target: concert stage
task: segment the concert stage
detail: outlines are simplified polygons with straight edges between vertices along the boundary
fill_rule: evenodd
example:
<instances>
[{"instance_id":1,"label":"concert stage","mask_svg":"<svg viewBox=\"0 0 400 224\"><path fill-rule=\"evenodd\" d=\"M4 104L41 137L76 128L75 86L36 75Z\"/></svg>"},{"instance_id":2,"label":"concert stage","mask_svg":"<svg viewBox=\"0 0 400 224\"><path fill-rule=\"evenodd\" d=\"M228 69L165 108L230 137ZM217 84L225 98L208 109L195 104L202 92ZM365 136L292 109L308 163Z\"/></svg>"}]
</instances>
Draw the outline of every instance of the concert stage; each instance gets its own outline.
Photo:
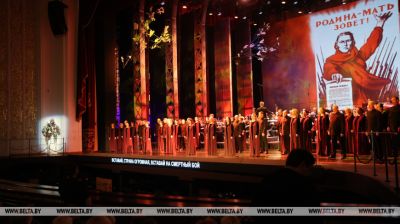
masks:
<instances>
[{"instance_id":1,"label":"concert stage","mask_svg":"<svg viewBox=\"0 0 400 224\"><path fill-rule=\"evenodd\" d=\"M281 155L280 151L276 149L270 149L268 154L261 153L260 157L250 158L248 152L241 153L237 156L233 157L226 157L222 155L216 156L206 156L200 152L195 156L191 156L179 155L175 156L147 155L134 155L92 152L93 153L72 153L67 155L77 162L91 167L124 171L137 173L173 176L177 177L181 179L192 180L196 179L229 181L238 182L259 183L265 175L267 176L285 165L286 155ZM348 185L349 189L354 188L358 191L362 190L359 184L364 182L372 186L380 188L385 188L392 192L395 192L395 173L393 164L388 164L388 182L386 181L385 168L385 164L380 163L376 163L376 175L374 175L374 168L372 160L367 164L363 164L358 161L356 165L357 173L354 173L354 156L351 154L345 159L341 161L340 156L335 160L328 159L328 157L316 157L318 166L322 170L338 177L343 182L343 186ZM345 183L345 180L358 180L359 182L353 182ZM364 161L368 158L360 158Z\"/></svg>"}]
</instances>

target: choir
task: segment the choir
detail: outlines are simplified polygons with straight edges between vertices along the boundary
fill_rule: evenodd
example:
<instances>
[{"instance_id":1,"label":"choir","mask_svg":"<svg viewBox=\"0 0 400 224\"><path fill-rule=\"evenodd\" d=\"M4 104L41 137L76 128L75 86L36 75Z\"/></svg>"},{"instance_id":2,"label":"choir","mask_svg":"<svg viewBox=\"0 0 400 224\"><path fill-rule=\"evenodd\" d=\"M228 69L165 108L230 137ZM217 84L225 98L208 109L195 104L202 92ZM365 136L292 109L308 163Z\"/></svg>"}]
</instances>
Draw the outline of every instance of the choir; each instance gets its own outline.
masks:
<instances>
[{"instance_id":1,"label":"choir","mask_svg":"<svg viewBox=\"0 0 400 224\"><path fill-rule=\"evenodd\" d=\"M194 156L201 151L204 155L211 156L221 155L228 157L236 156L248 150L250 157L258 157L263 153L268 154L269 142L267 137L275 137L279 139L279 148L284 155L293 150L301 148L315 153L320 156L327 156L335 160L337 149L341 150L342 159L346 158L346 153L367 154L373 153L378 159L382 159L385 151L390 155L398 152L394 149L398 146L400 129L400 107L398 97L392 97L390 108L384 109L382 104L369 101L366 111L359 107L352 109L347 108L341 112L336 104L332 106L331 111L327 111L322 107L311 112L304 109L300 112L295 107L289 111L280 109L275 113L257 109L250 117L238 115L227 117L223 120L217 120L212 113L209 117L177 120L168 118L158 119L154 133L155 141L154 151L159 155L178 155ZM120 123L118 128L112 123L107 132L109 151L113 153L130 154L143 154L152 155L153 151L150 126L148 121L142 121L130 122Z\"/></svg>"}]
</instances>

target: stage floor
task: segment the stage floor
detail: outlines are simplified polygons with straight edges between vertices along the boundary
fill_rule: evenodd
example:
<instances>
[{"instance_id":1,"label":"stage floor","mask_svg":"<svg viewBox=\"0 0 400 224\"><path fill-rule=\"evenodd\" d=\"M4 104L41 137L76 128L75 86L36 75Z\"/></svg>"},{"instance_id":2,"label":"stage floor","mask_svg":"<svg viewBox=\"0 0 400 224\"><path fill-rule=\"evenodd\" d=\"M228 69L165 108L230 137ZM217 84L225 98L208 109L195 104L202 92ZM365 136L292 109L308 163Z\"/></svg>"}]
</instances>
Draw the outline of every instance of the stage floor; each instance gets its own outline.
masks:
<instances>
[{"instance_id":1,"label":"stage floor","mask_svg":"<svg viewBox=\"0 0 400 224\"><path fill-rule=\"evenodd\" d=\"M175 156L169 155L154 155L132 154L126 154L104 153L97 152L85 153L71 153L67 155L73 156L84 157L87 159L102 159L102 161L110 161L110 158L131 159L128 161L139 160L168 161L199 162L202 164L206 164L208 166L203 166L197 171L201 171L207 168L208 172L211 169L230 169L226 167L239 167L239 169L244 165L254 170L259 170L261 166L284 167L287 155L281 155L280 151L276 149L270 149L267 154L263 153L258 157L250 157L248 152L241 153L233 157L228 157L221 153L217 156L207 156L201 151L196 154L196 156L186 156L183 152ZM356 165L357 173L377 180L390 189L394 191L396 186L395 179L395 169L393 164L388 163L388 180L386 177L386 169L384 163L376 163L375 168L376 170L374 175L374 166L372 161L366 164L357 161ZM335 161L326 157L316 156L317 164L325 169L329 169L354 173L354 158L352 154L348 154L346 159L341 160L341 156L339 153ZM242 176L247 174L242 170L237 172ZM368 160L367 156L360 158L363 162ZM235 171L230 170L231 173ZM121 163L116 165L122 165Z\"/></svg>"}]
</instances>

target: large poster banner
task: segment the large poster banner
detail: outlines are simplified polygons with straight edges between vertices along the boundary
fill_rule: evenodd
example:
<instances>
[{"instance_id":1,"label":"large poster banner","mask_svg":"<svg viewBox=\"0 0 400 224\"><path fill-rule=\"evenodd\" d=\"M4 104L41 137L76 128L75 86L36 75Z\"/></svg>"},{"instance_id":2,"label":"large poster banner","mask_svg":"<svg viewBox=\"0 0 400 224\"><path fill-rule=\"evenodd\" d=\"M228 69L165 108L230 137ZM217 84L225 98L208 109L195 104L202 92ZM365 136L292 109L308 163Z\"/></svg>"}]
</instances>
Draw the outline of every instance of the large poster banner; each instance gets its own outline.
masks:
<instances>
[{"instance_id":1,"label":"large poster banner","mask_svg":"<svg viewBox=\"0 0 400 224\"><path fill-rule=\"evenodd\" d=\"M319 106L329 107L334 103L342 107L362 106L366 104L369 99L383 102L393 95L399 96L398 70L400 62L398 53L400 49L398 5L398 0L364 0L325 10L311 15L309 21L311 32L311 39L315 60L317 90Z\"/></svg>"}]
</instances>

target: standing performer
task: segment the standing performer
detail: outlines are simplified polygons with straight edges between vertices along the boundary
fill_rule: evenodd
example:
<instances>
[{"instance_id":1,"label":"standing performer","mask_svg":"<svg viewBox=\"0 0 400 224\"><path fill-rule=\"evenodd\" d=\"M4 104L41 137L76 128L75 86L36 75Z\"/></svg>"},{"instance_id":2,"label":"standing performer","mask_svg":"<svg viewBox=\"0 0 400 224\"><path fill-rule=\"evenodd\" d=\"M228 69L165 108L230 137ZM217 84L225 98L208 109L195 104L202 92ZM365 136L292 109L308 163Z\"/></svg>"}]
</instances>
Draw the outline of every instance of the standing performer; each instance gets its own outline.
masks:
<instances>
[{"instance_id":1,"label":"standing performer","mask_svg":"<svg viewBox=\"0 0 400 224\"><path fill-rule=\"evenodd\" d=\"M290 151L294 151L292 150L297 149L300 147L300 128L301 130L300 122L299 113L298 109L293 108L291 111L290 130Z\"/></svg>"},{"instance_id":2,"label":"standing performer","mask_svg":"<svg viewBox=\"0 0 400 224\"><path fill-rule=\"evenodd\" d=\"M345 139L345 143L344 147L346 147L345 151L348 153L353 153L354 151L354 134L353 125L354 117L351 109L350 108L346 108L345 111L345 133L344 135Z\"/></svg>"},{"instance_id":3,"label":"standing performer","mask_svg":"<svg viewBox=\"0 0 400 224\"><path fill-rule=\"evenodd\" d=\"M354 145L355 149L354 153L359 154L368 154L367 146L367 139L365 134L367 122L366 123L366 118L364 114L364 110L362 108L358 107L355 111L355 117L353 121L353 126L355 139L355 143Z\"/></svg>"},{"instance_id":4,"label":"standing performer","mask_svg":"<svg viewBox=\"0 0 400 224\"><path fill-rule=\"evenodd\" d=\"M199 149L200 147L200 140L201 128L201 124L197 116L196 118L195 116L194 121L195 119L194 126L195 133L196 143L196 149Z\"/></svg>"},{"instance_id":5,"label":"standing performer","mask_svg":"<svg viewBox=\"0 0 400 224\"><path fill-rule=\"evenodd\" d=\"M108 128L108 137L109 149L111 153L115 153L116 151L116 133L115 124L113 123L112 122L110 128Z\"/></svg>"},{"instance_id":6,"label":"standing performer","mask_svg":"<svg viewBox=\"0 0 400 224\"><path fill-rule=\"evenodd\" d=\"M121 153L123 153L124 143L124 126L122 122L119 124L119 128L117 130L117 153L123 154Z\"/></svg>"},{"instance_id":7,"label":"standing performer","mask_svg":"<svg viewBox=\"0 0 400 224\"><path fill-rule=\"evenodd\" d=\"M267 136L268 126L268 122L263 112L259 112L258 114L258 118L257 120L259 124L259 134L258 134L260 142L260 153L268 153L268 147Z\"/></svg>"},{"instance_id":8,"label":"standing performer","mask_svg":"<svg viewBox=\"0 0 400 224\"><path fill-rule=\"evenodd\" d=\"M260 155L260 148L259 132L259 122L257 121L257 117L255 113L253 113L251 117L251 119L249 129L249 133L250 151L250 157L259 157Z\"/></svg>"},{"instance_id":9,"label":"standing performer","mask_svg":"<svg viewBox=\"0 0 400 224\"><path fill-rule=\"evenodd\" d=\"M314 130L315 128L316 134L316 141L317 147L316 145L317 150L316 151L317 155L325 156L328 155L328 145L329 141L328 134L329 123L329 119L328 115L325 114L325 109L321 106L318 110L318 115L316 120Z\"/></svg>"},{"instance_id":10,"label":"standing performer","mask_svg":"<svg viewBox=\"0 0 400 224\"><path fill-rule=\"evenodd\" d=\"M391 155L392 153L394 157L398 155L398 151L400 144L400 110L399 99L396 95L391 97L391 102L393 106L388 110L388 125L387 129L390 133L390 134L392 141L392 145L391 143L392 150Z\"/></svg>"},{"instance_id":11,"label":"standing performer","mask_svg":"<svg viewBox=\"0 0 400 224\"><path fill-rule=\"evenodd\" d=\"M342 159L346 159L346 153L344 145L341 139L345 136L344 135L345 130L344 125L345 122L343 114L340 113L338 106L334 104L332 108L333 110L331 114L330 115L330 121L329 125L328 134L330 137L331 152L330 156L331 160L336 158L336 150L339 146L342 150Z\"/></svg>"},{"instance_id":12,"label":"standing performer","mask_svg":"<svg viewBox=\"0 0 400 224\"><path fill-rule=\"evenodd\" d=\"M215 118L213 117L211 117L209 121L210 123L208 126L208 155L215 156L217 155L217 141L216 130Z\"/></svg>"},{"instance_id":13,"label":"standing performer","mask_svg":"<svg viewBox=\"0 0 400 224\"><path fill-rule=\"evenodd\" d=\"M180 126L181 134L179 137L179 151L181 152L186 150L187 133L186 123L185 119L181 119L180 125L178 126Z\"/></svg>"},{"instance_id":14,"label":"standing performer","mask_svg":"<svg viewBox=\"0 0 400 224\"><path fill-rule=\"evenodd\" d=\"M140 124L140 120L136 120L132 126L133 130L131 134L132 137L133 135L133 152L134 154L138 154L140 150L140 134L139 130Z\"/></svg>"},{"instance_id":15,"label":"standing performer","mask_svg":"<svg viewBox=\"0 0 400 224\"><path fill-rule=\"evenodd\" d=\"M187 132L186 130L187 136L186 154L188 156L190 156L195 155L196 151L196 139L195 124L193 124L193 120L190 118L188 118L186 124L187 122L186 126Z\"/></svg>"},{"instance_id":16,"label":"standing performer","mask_svg":"<svg viewBox=\"0 0 400 224\"><path fill-rule=\"evenodd\" d=\"M285 109L282 113L280 135L280 146L282 155L288 154L289 153L290 145L290 139L289 134L290 136L290 118L288 115L288 111L286 110Z\"/></svg>"},{"instance_id":17,"label":"standing performer","mask_svg":"<svg viewBox=\"0 0 400 224\"><path fill-rule=\"evenodd\" d=\"M301 139L300 137L301 148L305 149L311 152L312 152L312 140L311 142L312 135L311 137L312 122L311 118L308 115L308 111L304 110L303 110L301 114L300 122L301 126Z\"/></svg>"},{"instance_id":18,"label":"standing performer","mask_svg":"<svg viewBox=\"0 0 400 224\"><path fill-rule=\"evenodd\" d=\"M375 109L375 104L372 100L368 101L367 112L367 134L369 138L369 141L370 149L373 150L374 154L376 158L381 159L383 158L383 154L382 150L380 146L380 137L379 132L383 131L382 130L382 115L379 111Z\"/></svg>"},{"instance_id":19,"label":"standing performer","mask_svg":"<svg viewBox=\"0 0 400 224\"><path fill-rule=\"evenodd\" d=\"M208 151L209 143L209 120L207 116L203 125L203 129L204 143L204 149L205 155L209 155L209 149Z\"/></svg>"},{"instance_id":20,"label":"standing performer","mask_svg":"<svg viewBox=\"0 0 400 224\"><path fill-rule=\"evenodd\" d=\"M134 140L136 140L135 135L136 137L136 124L135 124L136 122L131 121L130 124L130 140L132 143L132 152L130 153L136 153L135 150L136 144L137 146L137 141Z\"/></svg>"},{"instance_id":21,"label":"standing performer","mask_svg":"<svg viewBox=\"0 0 400 224\"><path fill-rule=\"evenodd\" d=\"M158 117L157 122L156 128L157 140L158 154L161 154L164 150L163 133L163 123L161 119L159 118Z\"/></svg>"},{"instance_id":22,"label":"standing performer","mask_svg":"<svg viewBox=\"0 0 400 224\"><path fill-rule=\"evenodd\" d=\"M132 154L133 145L130 131L131 129L131 128L127 120L124 121L125 126L124 131L124 143L125 147L124 150L124 154L128 153L131 154Z\"/></svg>"},{"instance_id":23,"label":"standing performer","mask_svg":"<svg viewBox=\"0 0 400 224\"><path fill-rule=\"evenodd\" d=\"M225 119L224 138L224 147L225 155L228 156L235 156L235 144L234 131L234 127L229 117L226 117Z\"/></svg>"},{"instance_id":24,"label":"standing performer","mask_svg":"<svg viewBox=\"0 0 400 224\"><path fill-rule=\"evenodd\" d=\"M235 151L236 153L240 153L243 151L242 146L243 148L243 143L242 143L245 130L244 129L244 123L240 122L240 119L238 115L235 115L233 123L234 133L235 147Z\"/></svg>"},{"instance_id":25,"label":"standing performer","mask_svg":"<svg viewBox=\"0 0 400 224\"><path fill-rule=\"evenodd\" d=\"M143 121L145 122L144 129L144 135L143 137L145 141L144 144L144 150L143 154L145 155L147 154L151 155L153 154L152 149L151 140L150 123L149 121Z\"/></svg>"},{"instance_id":26,"label":"standing performer","mask_svg":"<svg viewBox=\"0 0 400 224\"><path fill-rule=\"evenodd\" d=\"M180 138L182 137L182 128L179 120L176 119L172 121L174 122L174 123L172 127L172 132L173 138L171 143L172 151L173 155L175 156L179 150L180 146L179 145Z\"/></svg>"},{"instance_id":27,"label":"standing performer","mask_svg":"<svg viewBox=\"0 0 400 224\"><path fill-rule=\"evenodd\" d=\"M165 151L167 155L169 155L173 154L174 141L173 140L173 120L171 119L166 119L168 120L166 128L166 151Z\"/></svg>"}]
</instances>

